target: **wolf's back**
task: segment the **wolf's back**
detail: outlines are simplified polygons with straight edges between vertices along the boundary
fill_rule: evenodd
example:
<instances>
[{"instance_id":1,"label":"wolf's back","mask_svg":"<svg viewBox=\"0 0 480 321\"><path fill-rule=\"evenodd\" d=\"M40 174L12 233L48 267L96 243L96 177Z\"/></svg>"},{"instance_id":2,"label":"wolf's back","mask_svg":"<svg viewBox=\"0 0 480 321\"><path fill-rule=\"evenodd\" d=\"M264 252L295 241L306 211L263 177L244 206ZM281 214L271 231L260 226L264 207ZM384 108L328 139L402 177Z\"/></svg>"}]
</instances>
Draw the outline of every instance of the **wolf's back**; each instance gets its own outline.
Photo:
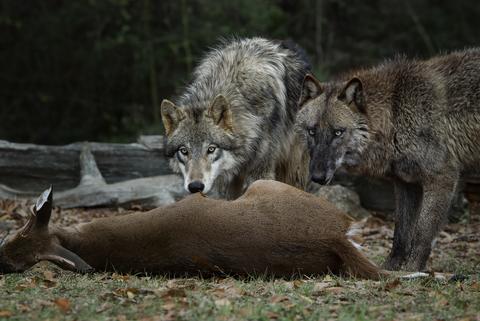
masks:
<instances>
[{"instance_id":1,"label":"wolf's back","mask_svg":"<svg viewBox=\"0 0 480 321\"><path fill-rule=\"evenodd\" d=\"M302 48L290 41L274 41L261 38L248 38L246 39L222 40L219 45L207 52L193 73L193 79L179 100L179 105L186 106L211 101L218 93L230 94L231 98L246 99L256 99L257 103L271 95L261 90L274 89L274 95L277 100L284 103L286 109L296 111L303 78L311 69L308 59Z\"/></svg>"}]
</instances>

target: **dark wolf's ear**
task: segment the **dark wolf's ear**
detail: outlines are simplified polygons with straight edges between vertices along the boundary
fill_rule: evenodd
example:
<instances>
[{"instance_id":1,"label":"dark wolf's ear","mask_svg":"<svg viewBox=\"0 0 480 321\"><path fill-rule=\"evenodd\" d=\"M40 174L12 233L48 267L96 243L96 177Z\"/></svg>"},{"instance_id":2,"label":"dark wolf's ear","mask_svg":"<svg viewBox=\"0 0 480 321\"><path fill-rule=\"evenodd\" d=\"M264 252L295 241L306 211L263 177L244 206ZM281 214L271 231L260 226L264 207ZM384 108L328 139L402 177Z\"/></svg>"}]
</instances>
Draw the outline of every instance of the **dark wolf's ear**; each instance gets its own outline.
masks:
<instances>
[{"instance_id":1,"label":"dark wolf's ear","mask_svg":"<svg viewBox=\"0 0 480 321\"><path fill-rule=\"evenodd\" d=\"M233 131L233 120L230 105L226 99L223 95L219 95L215 97L213 102L209 108L207 114L208 117L212 118L215 124L228 131Z\"/></svg>"},{"instance_id":2,"label":"dark wolf's ear","mask_svg":"<svg viewBox=\"0 0 480 321\"><path fill-rule=\"evenodd\" d=\"M179 123L184 117L183 111L170 101L166 99L164 99L161 104L161 113L166 135L170 136L177 127Z\"/></svg>"},{"instance_id":3,"label":"dark wolf's ear","mask_svg":"<svg viewBox=\"0 0 480 321\"><path fill-rule=\"evenodd\" d=\"M366 112L364 95L363 90L363 85L360 79L355 77L348 82L338 97L338 99L346 103L347 105L354 104L360 112L364 113Z\"/></svg>"},{"instance_id":4,"label":"dark wolf's ear","mask_svg":"<svg viewBox=\"0 0 480 321\"><path fill-rule=\"evenodd\" d=\"M301 93L298 105L301 107L309 100L313 99L319 96L323 93L323 89L321 84L313 75L309 74L307 74L304 79L303 81Z\"/></svg>"}]
</instances>

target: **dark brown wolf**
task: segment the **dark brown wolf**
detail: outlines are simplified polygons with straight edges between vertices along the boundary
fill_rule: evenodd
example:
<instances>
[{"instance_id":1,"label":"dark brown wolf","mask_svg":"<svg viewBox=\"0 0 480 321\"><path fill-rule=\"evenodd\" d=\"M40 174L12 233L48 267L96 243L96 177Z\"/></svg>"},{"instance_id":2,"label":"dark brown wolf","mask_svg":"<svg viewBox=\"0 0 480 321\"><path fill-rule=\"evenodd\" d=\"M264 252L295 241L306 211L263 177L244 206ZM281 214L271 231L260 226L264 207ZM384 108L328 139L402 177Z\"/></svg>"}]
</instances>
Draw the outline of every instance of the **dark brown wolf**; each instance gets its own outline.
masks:
<instances>
[{"instance_id":1,"label":"dark brown wolf","mask_svg":"<svg viewBox=\"0 0 480 321\"><path fill-rule=\"evenodd\" d=\"M312 76L305 77L300 103L303 107L297 117L297 128L308 144L310 155L310 174L313 181L322 184L328 183L341 165L356 173L393 179L395 185L396 217L393 249L384 267L391 269L423 270L431 250L432 244L444 221L462 173L477 168L480 162L480 49L470 49L422 61L397 58L373 68L351 72L334 81L322 84Z\"/></svg>"}]
</instances>

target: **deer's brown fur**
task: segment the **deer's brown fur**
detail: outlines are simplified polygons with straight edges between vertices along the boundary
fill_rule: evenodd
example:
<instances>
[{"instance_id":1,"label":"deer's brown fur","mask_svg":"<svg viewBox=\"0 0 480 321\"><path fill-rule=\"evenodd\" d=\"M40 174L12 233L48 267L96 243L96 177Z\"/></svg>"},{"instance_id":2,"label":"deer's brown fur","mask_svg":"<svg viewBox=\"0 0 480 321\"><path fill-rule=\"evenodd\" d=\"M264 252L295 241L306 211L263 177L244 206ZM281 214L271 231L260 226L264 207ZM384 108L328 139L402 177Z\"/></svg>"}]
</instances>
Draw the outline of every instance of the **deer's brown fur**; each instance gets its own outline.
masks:
<instances>
[{"instance_id":1,"label":"deer's brown fur","mask_svg":"<svg viewBox=\"0 0 480 321\"><path fill-rule=\"evenodd\" d=\"M7 240L0 250L0 268L3 272L20 271L32 265L43 258L73 270L84 271L90 268L97 270L113 270L121 272L139 272L181 274L266 274L282 277L290 277L296 274L314 275L329 272L350 274L357 277L377 279L382 272L372 263L349 241L347 234L351 228L353 220L324 199L309 194L288 185L273 181L257 181L248 188L244 195L235 201L215 200L195 193L174 204L147 212L95 220L91 222L70 227L48 227L48 216L46 226L34 223L25 237L20 233ZM50 212L38 208L33 219L38 220ZM22 247L21 255L15 250Z\"/></svg>"}]
</instances>

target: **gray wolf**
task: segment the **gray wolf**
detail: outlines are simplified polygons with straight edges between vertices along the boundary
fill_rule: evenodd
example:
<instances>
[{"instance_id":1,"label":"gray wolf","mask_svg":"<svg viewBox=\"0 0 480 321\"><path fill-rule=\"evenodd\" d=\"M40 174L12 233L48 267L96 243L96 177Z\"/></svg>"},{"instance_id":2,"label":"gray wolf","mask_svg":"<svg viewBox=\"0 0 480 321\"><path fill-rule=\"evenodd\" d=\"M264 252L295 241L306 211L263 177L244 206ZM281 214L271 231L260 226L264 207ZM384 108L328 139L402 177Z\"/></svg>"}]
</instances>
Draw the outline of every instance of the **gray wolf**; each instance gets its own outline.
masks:
<instances>
[{"instance_id":1,"label":"gray wolf","mask_svg":"<svg viewBox=\"0 0 480 321\"><path fill-rule=\"evenodd\" d=\"M180 97L174 103L168 100L162 101L161 112L166 134L166 155L171 158L171 165L174 170L183 174L186 191L208 193L213 191L224 197L231 199L238 197L251 182L261 178L276 179L303 188L308 177L308 157L293 130L294 121L303 78L309 72L309 64L301 49L292 44L258 38L230 40L209 51L193 72L193 80Z\"/></svg>"},{"instance_id":2,"label":"gray wolf","mask_svg":"<svg viewBox=\"0 0 480 321\"><path fill-rule=\"evenodd\" d=\"M340 166L355 173L392 179L395 187L396 213L393 247L384 267L391 269L424 270L432 244L443 224L462 173L478 168L480 161L480 49L470 49L432 58L428 60L409 60L401 56L372 68L353 71L327 83L321 83L311 75L305 77L300 103L302 108L297 117L297 130L307 143L311 159L309 169L312 181L322 184L328 183Z\"/></svg>"},{"instance_id":3,"label":"gray wolf","mask_svg":"<svg viewBox=\"0 0 480 321\"><path fill-rule=\"evenodd\" d=\"M301 275L316 275L331 272L348 274L355 277L377 279L383 273L360 252L352 242L351 233L354 227L353 220L324 199L312 195L286 184L274 181L258 181L251 184L243 196L234 201L215 200L198 193L173 204L150 211L95 220L91 222L69 227L49 226L52 203L52 190L47 190L38 201L27 223L21 230L7 238L0 247L0 273L22 272L41 260L48 260L63 268L79 272L103 271L107 270L125 273L148 273L178 275L247 275L258 274L279 277L289 277Z\"/></svg>"}]
</instances>

